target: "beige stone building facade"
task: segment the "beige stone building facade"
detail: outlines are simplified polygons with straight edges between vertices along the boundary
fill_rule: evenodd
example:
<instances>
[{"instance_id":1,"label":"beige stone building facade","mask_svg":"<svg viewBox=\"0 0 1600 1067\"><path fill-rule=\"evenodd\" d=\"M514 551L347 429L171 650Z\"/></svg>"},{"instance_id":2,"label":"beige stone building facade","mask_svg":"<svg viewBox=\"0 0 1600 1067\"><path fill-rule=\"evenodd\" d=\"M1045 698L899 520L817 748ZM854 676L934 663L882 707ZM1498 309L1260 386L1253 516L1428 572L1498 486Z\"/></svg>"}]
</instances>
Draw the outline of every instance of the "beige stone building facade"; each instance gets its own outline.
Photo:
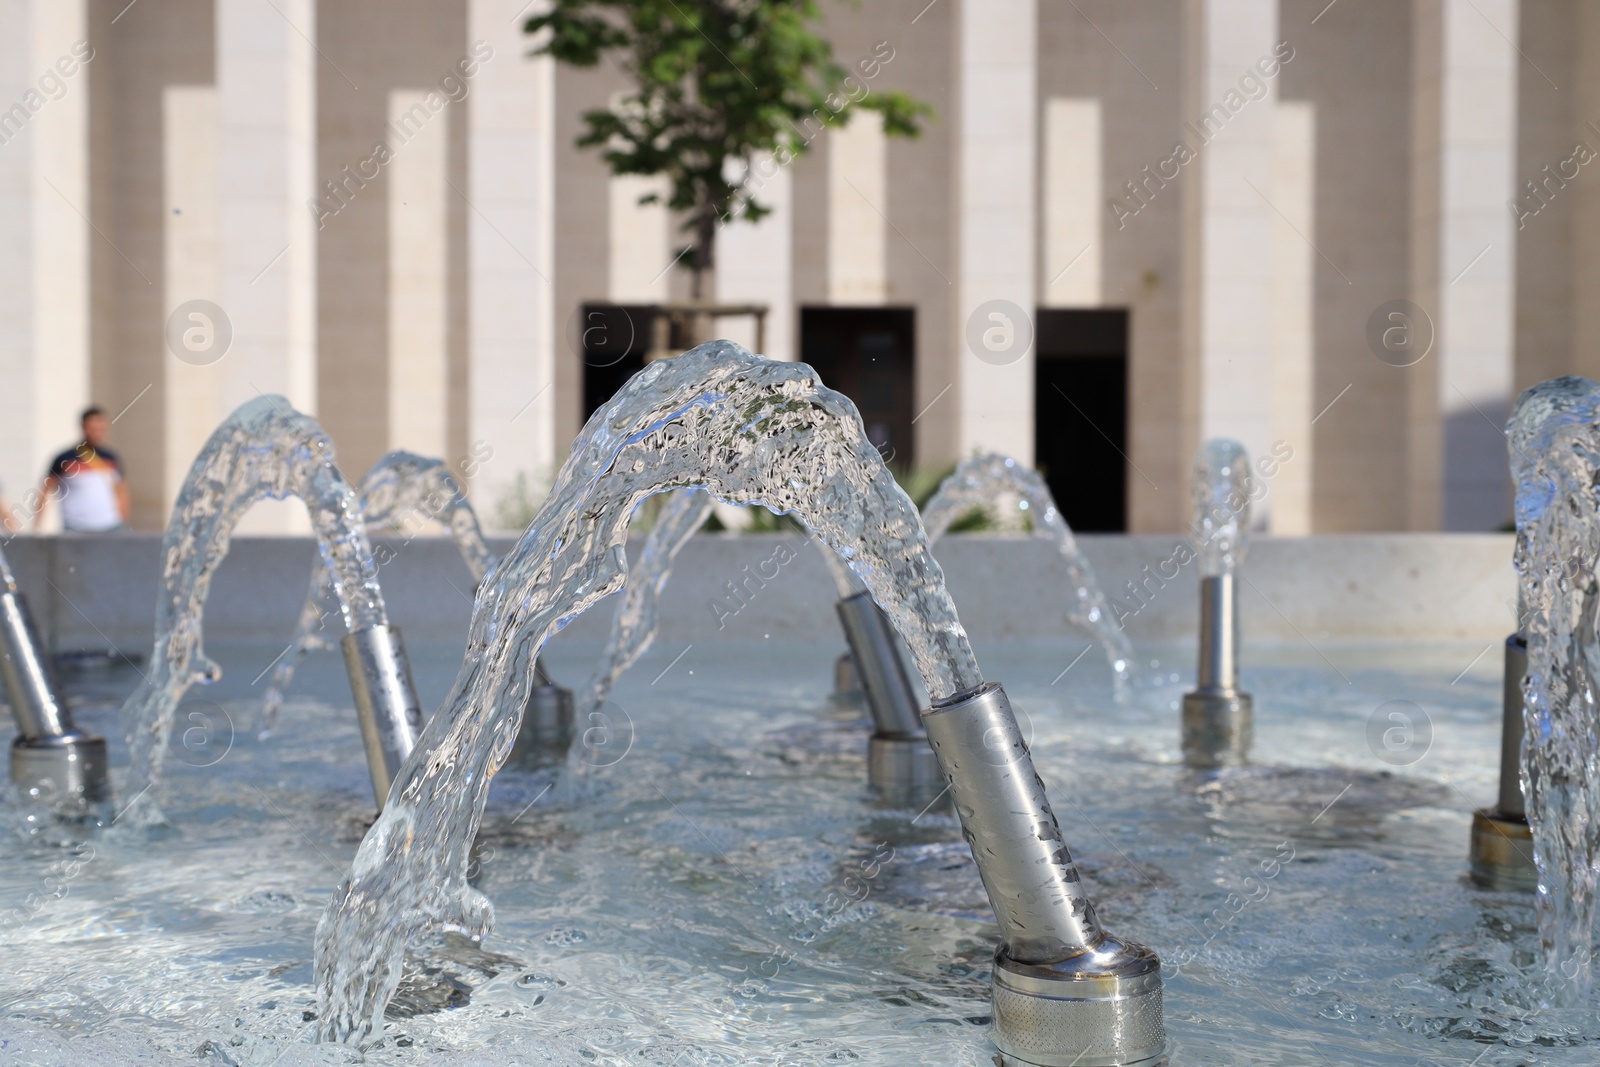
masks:
<instances>
[{"instance_id":1,"label":"beige stone building facade","mask_svg":"<svg viewBox=\"0 0 1600 1067\"><path fill-rule=\"evenodd\" d=\"M726 225L718 236L717 301L767 306L763 346L773 358L806 358L861 406L869 431L897 464L936 468L976 449L997 449L1045 468L1069 516L1086 528L1162 531L1187 525L1189 462L1204 437L1235 436L1255 455L1278 454L1260 517L1273 533L1498 528L1511 517L1502 423L1518 389L1557 373L1600 373L1600 74L1600 5L1558 0L823 0L835 56L860 78L850 93L903 89L934 109L919 139L888 138L864 109L807 123L812 150L788 166L754 160L766 220ZM160 528L196 449L227 410L261 393L279 393L323 421L351 475L395 447L459 463L484 511L547 481L593 404L643 358L652 306L686 296L677 221L639 201L651 179L611 179L595 152L574 147L583 114L626 89L618 69L573 70L527 55L523 0L0 0L0 482L17 510L91 400L112 412L140 527ZM253 514L255 531L300 529L294 504ZM720 332L753 345L753 322L729 317Z\"/></svg>"}]
</instances>

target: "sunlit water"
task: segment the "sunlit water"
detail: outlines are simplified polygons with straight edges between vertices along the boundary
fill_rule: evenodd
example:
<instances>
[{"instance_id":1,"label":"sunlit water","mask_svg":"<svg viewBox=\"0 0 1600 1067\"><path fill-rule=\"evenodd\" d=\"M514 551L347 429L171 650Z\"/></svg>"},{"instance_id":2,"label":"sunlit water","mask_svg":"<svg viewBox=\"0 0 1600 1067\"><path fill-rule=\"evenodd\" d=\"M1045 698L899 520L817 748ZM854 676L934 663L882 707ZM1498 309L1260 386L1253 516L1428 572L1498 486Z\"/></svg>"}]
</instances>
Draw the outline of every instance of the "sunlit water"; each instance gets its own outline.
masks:
<instances>
[{"instance_id":1,"label":"sunlit water","mask_svg":"<svg viewBox=\"0 0 1600 1067\"><path fill-rule=\"evenodd\" d=\"M549 779L506 768L489 795L475 882L496 901L496 930L482 945L436 937L418 945L370 1063L400 1065L989 1064L987 959L999 935L953 819L877 813L864 796L866 723L837 718L824 692L836 646L831 635L813 642L701 641L667 672L678 647L650 650L612 696L629 725L579 808L550 808ZM1144 668L1155 657L1171 682L1114 706L1105 665L1085 661L1052 686L1065 663L1055 642L978 642L987 673L1005 682L1102 916L1115 931L1155 947L1167 962L1166 1004L1176 1066L1205 1067L1336 1065L1593 1065L1594 1013L1538 1010L1529 980L1541 973L1531 898L1473 890L1464 880L1470 811L1494 797L1501 685L1492 650L1465 644L1367 648L1253 645L1243 679L1261 707L1255 750L1262 765L1321 769L1290 781L1246 775L1204 790L1181 766L1175 704L1186 685L1190 646L1138 648ZM0 862L0 1060L25 1064L160 1063L291 1065L356 1062L346 1046L313 1046L312 934L371 814L370 782L339 656L312 655L274 738L254 737L255 678L282 645L213 647L223 680L184 699L163 789L170 830L102 829L78 847L12 835ZM125 670L70 683L84 728L111 735L117 702L139 679ZM1432 737L1399 754L1368 738L1379 707L1401 699L1425 712ZM423 701L435 707L453 679L462 648L412 643L411 652ZM554 672L581 674L600 649L557 640L550 651ZM126 781L126 750L113 744L114 779Z\"/></svg>"},{"instance_id":2,"label":"sunlit water","mask_svg":"<svg viewBox=\"0 0 1600 1067\"><path fill-rule=\"evenodd\" d=\"M1600 649L1596 635L1597 591L1595 569L1600 559L1600 494L1595 483L1600 469L1600 385L1581 377L1562 377L1539 384L1520 396L1509 427L1511 469L1516 486L1516 560L1528 647L1522 763L1523 788L1540 876L1539 917L1547 964L1559 998L1588 991L1592 982L1592 941L1600 867L1600 712L1596 681L1600 676Z\"/></svg>"},{"instance_id":3,"label":"sunlit water","mask_svg":"<svg viewBox=\"0 0 1600 1067\"><path fill-rule=\"evenodd\" d=\"M973 509L995 507L1008 497L1029 523L1034 535L1054 543L1066 569L1069 588L1068 613L1074 622L1092 631L1112 669L1118 695L1125 697L1132 673L1132 650L1122 626L1113 618L1106 597L1042 476L1009 457L988 452L963 460L943 482L921 512L930 543L936 543L954 522Z\"/></svg>"},{"instance_id":4,"label":"sunlit water","mask_svg":"<svg viewBox=\"0 0 1600 1067\"><path fill-rule=\"evenodd\" d=\"M587 686L577 697L574 721L586 725L608 698L618 679L651 644L657 632L659 603L676 555L713 512L713 499L699 489L679 489L669 494L641 548L638 559L632 563L627 585L617 600L611 631ZM580 745L572 750L577 768L583 768L586 749Z\"/></svg>"},{"instance_id":5,"label":"sunlit water","mask_svg":"<svg viewBox=\"0 0 1600 1067\"><path fill-rule=\"evenodd\" d=\"M494 913L490 897L468 882L470 855L492 779L511 751L534 675L533 661L552 632L626 582L625 540L629 522L641 500L668 489L700 486L724 502L789 512L849 563L905 639L926 687L935 701L977 687L983 679L912 504L890 475L848 398L821 386L809 366L767 360L720 340L648 366L589 418L529 527L479 590L457 679L396 776L385 805L330 904L316 935L321 1037L360 1042L376 1027L401 978L403 951L412 938L439 932L488 933ZM1054 822L1047 806L1036 817Z\"/></svg>"},{"instance_id":6,"label":"sunlit water","mask_svg":"<svg viewBox=\"0 0 1600 1067\"><path fill-rule=\"evenodd\" d=\"M211 578L229 550L233 529L246 512L260 500L297 497L304 503L346 627L350 631L387 623L377 570L354 493L338 469L332 443L315 419L294 410L283 397L263 395L238 407L211 434L186 475L163 538L161 584L155 608L155 641L140 687L124 704L117 736L126 736L134 757L128 793L141 805L131 813L141 821L158 822L163 817L152 793L164 761L178 703L191 685L216 681L219 671L203 650L203 616Z\"/></svg>"},{"instance_id":7,"label":"sunlit water","mask_svg":"<svg viewBox=\"0 0 1600 1067\"><path fill-rule=\"evenodd\" d=\"M1242 562L1248 545L1254 482L1248 457L1242 445L1232 439L1216 438L1205 442L1197 453L1191 473L1192 534L1202 576L1208 577L1234 573Z\"/></svg>"}]
</instances>

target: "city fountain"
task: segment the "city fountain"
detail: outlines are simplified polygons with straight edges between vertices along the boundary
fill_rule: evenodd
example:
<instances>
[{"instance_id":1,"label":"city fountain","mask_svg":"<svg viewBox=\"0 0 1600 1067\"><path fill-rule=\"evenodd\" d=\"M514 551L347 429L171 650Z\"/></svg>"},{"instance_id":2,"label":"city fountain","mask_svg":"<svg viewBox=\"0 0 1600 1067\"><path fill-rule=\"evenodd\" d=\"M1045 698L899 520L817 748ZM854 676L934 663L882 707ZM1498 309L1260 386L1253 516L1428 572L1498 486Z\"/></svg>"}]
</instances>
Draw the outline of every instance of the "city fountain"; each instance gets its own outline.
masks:
<instances>
[{"instance_id":1,"label":"city fountain","mask_svg":"<svg viewBox=\"0 0 1600 1067\"><path fill-rule=\"evenodd\" d=\"M994 967L994 1038L1012 1063L1155 1064L1164 1053L1159 962L1152 952L1104 933L1079 878L1002 688L982 679L914 508L889 475L848 400L822 387L807 366L762 360L725 341L648 366L590 419L529 529L478 594L465 661L452 689L397 775L390 797L318 927L318 1029L325 1039L358 1042L374 1032L399 981L406 942L429 930L452 929L482 936L492 923L493 907L467 883L468 851L483 814L490 779L510 755L538 649L557 627L625 583L627 525L639 500L667 489L700 487L719 499L793 514L851 566L907 641L933 702L922 716L1004 936Z\"/></svg>"},{"instance_id":2,"label":"city fountain","mask_svg":"<svg viewBox=\"0 0 1600 1067\"><path fill-rule=\"evenodd\" d=\"M178 703L191 684L214 682L222 673L202 648L202 617L213 574L228 552L234 527L249 508L263 499L297 497L305 503L347 632L342 645L364 738L376 801L382 808L393 776L421 729L421 712L400 631L388 623L373 557L355 495L337 468L332 443L314 419L295 411L282 397L262 396L239 407L216 429L198 454L180 490L162 544L162 585L157 604L155 638L148 671L120 712L132 759L129 806L139 820L161 821L159 809L146 795L158 779Z\"/></svg>"},{"instance_id":3,"label":"city fountain","mask_svg":"<svg viewBox=\"0 0 1600 1067\"><path fill-rule=\"evenodd\" d=\"M1593 996L1582 993L1590 844L1593 625L1593 385L1550 385L1530 393L1513 425L1529 667L1527 803L1547 842L1537 924L1534 893L1484 891L1460 877L1467 794L1497 792L1483 756L1501 741L1500 679L1471 664L1508 593L1492 576L1503 540L1427 539L1465 599L1473 638L1439 607L1415 629L1376 636L1347 627L1323 645L1324 592L1284 600L1283 563L1345 568L1363 539L1257 547L1253 579L1295 623L1252 627L1252 688L1275 713L1257 725L1255 765L1176 776L1172 720L1182 688L1154 680L1115 703L1075 676L1058 687L1060 622L1005 616L1024 583L1003 540L978 539L946 562L983 565L988 596L962 600L988 669L1007 678L1028 743L1020 747L997 690L983 690L937 576L847 409L794 364L773 373L749 357L699 355L705 390L667 363L635 387L672 386L661 410L627 413L634 389L600 412L535 525L484 588L460 682L396 781L386 815L363 845L371 801L348 774L361 740L343 675L308 670L268 741L249 734L198 753L174 743L160 794L174 828L150 830L133 819L40 821L27 795L0 805L15 833L0 870L1 1047L13 1061L55 1067L84 1062L310 1064L359 1054L306 1042L319 1032L364 1043L369 1062L470 1065L493 1061L560 1064L934 1062L980 1067L996 1055L979 1034L994 1025L1002 1063L1137 1062L1138 1052L1047 1049L1037 1006L1057 1010L1071 967L1030 968L1015 961L1045 955L1030 938L1040 908L1077 944L1071 918L1137 928L1161 953L1175 1064L1588 1065L1597 1039ZM890 644L905 635L932 699L916 720L958 770L953 812L863 813L859 755L772 750L770 731L815 731L818 668L835 651L815 609L767 640L765 623L814 594L823 571L805 559L728 631L706 635L703 619L662 611L663 633L694 634L695 647L673 674L618 683L636 729L623 766L588 766L592 788L543 802L544 776L490 775L515 740L543 636L627 578L638 620L658 610L644 561L624 561L621 538L638 498L668 486L646 554L677 550L684 579L716 586L738 563L771 550L761 537L684 544L700 496L799 510L849 587L882 597ZM249 679L283 646L269 637L297 610L300 580L272 572L289 553L250 540L219 573L205 649L229 667L207 695L247 707L260 699ZM8 543L47 637L72 642L91 625L119 642L131 626L105 576L156 547L135 536ZM66 677L53 698L81 732L110 735L131 668ZM1420 572L1350 569L1335 585L1392 623L1420 583L1448 604L1421 561ZM1011 831L1009 812L1044 811L1025 766L1036 763L1076 845L1070 885L1047 841ZM424 691L442 689L462 657L443 602L424 649L409 632ZM1430 743L1396 757L1371 732L1395 697L1435 724ZM1153 1007L1153 969L1090 983L1129 1001L1070 1006L1084 1015ZM600 649L605 629L580 620L552 654L572 662ZM1048 869L1050 898L1034 902L1007 872ZM407 567L392 578L453 597L438 575ZM1501 779L1496 817L1523 793L1517 766ZM417 558L455 566L451 545L416 547ZM1417 549L1413 540L1378 538L1384 561ZM378 995L397 968L402 979L385 1012ZM1556 988L1543 989L1542 931ZM13 646L47 647L13 624ZM1009 789L971 788L998 770ZM350 871L329 913L325 890ZM122 787L121 747L107 761Z\"/></svg>"}]
</instances>

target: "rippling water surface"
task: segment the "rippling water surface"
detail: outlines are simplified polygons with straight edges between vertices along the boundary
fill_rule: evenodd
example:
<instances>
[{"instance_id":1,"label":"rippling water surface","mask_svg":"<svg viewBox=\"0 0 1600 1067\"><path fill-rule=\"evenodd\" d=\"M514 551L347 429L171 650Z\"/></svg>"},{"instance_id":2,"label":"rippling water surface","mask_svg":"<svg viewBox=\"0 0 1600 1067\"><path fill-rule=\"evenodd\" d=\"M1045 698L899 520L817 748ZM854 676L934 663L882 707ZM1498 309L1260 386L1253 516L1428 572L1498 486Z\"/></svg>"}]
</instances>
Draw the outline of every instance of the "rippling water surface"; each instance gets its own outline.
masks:
<instances>
[{"instance_id":1,"label":"rippling water surface","mask_svg":"<svg viewBox=\"0 0 1600 1067\"><path fill-rule=\"evenodd\" d=\"M549 779L507 769L495 782L477 852L475 882L496 902L496 930L483 944L447 935L420 946L367 1063L390 1064L987 1064L987 961L998 934L950 817L875 811L863 797L865 729L826 704L836 646L758 640L690 647L663 638L616 687L584 800L554 803ZM1541 1010L1527 980L1540 969L1530 900L1475 890L1463 881L1470 811L1493 798L1498 738L1498 650L1467 646L1251 648L1243 680L1257 700L1257 768L1207 783L1178 761L1176 701L1189 683L1192 649L1139 647L1141 665L1184 673L1119 707L1110 700L1109 667L1091 656L1061 675L1071 657L1055 645L977 642L987 676L1005 682L1107 926L1157 948L1169 965L1167 1008L1175 1064L1593 1065L1594 1006ZM127 1063L310 1064L358 1062L354 1049L301 1043L313 1032L312 932L370 817L370 786L339 657L313 657L272 738L256 738L259 675L281 648L218 646L223 681L189 693L178 713L163 802L170 829L28 830L27 812L6 806L0 877L0 1060L29 1064ZM71 681L83 726L116 737L115 705L139 678L125 670ZM437 707L460 661L460 648L422 645L411 650L425 707ZM599 649L555 642L548 657L557 676L581 677Z\"/></svg>"}]
</instances>

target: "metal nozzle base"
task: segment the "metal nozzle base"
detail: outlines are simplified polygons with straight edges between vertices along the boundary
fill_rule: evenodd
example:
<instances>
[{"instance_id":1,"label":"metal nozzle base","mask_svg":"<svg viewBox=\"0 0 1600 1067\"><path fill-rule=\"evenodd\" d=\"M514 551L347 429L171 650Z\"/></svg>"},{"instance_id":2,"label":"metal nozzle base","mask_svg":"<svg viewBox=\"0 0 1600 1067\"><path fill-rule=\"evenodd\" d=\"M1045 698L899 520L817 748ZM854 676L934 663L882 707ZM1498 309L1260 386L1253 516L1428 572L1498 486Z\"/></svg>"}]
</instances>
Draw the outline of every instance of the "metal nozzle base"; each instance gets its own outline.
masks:
<instances>
[{"instance_id":1,"label":"metal nozzle base","mask_svg":"<svg viewBox=\"0 0 1600 1067\"><path fill-rule=\"evenodd\" d=\"M892 737L874 735L870 738L868 748L868 772L869 784L883 806L891 808L914 808L920 810L944 810L950 807L949 792L936 755L926 736Z\"/></svg>"},{"instance_id":2,"label":"metal nozzle base","mask_svg":"<svg viewBox=\"0 0 1600 1067\"><path fill-rule=\"evenodd\" d=\"M19 738L12 744L10 770L12 784L29 800L47 803L67 801L99 802L110 798L107 768L107 748L105 739L77 731L67 734L36 738Z\"/></svg>"},{"instance_id":3,"label":"metal nozzle base","mask_svg":"<svg viewBox=\"0 0 1600 1067\"><path fill-rule=\"evenodd\" d=\"M1247 762L1253 738L1253 702L1250 694L1236 691L1215 693L1196 691L1185 694L1182 703L1182 748L1185 765L1197 769L1211 769L1242 765Z\"/></svg>"},{"instance_id":4,"label":"metal nozzle base","mask_svg":"<svg viewBox=\"0 0 1600 1067\"><path fill-rule=\"evenodd\" d=\"M517 739L507 762L530 769L554 766L564 762L574 735L574 694L569 690L548 680L531 688Z\"/></svg>"},{"instance_id":5,"label":"metal nozzle base","mask_svg":"<svg viewBox=\"0 0 1600 1067\"><path fill-rule=\"evenodd\" d=\"M1531 828L1525 819L1503 815L1487 808L1474 812L1471 832L1470 869L1472 880L1483 888L1499 891L1534 891L1537 887L1538 872L1534 862Z\"/></svg>"},{"instance_id":6,"label":"metal nozzle base","mask_svg":"<svg viewBox=\"0 0 1600 1067\"><path fill-rule=\"evenodd\" d=\"M996 954L992 986L993 1040L1001 1053L1000 1062L1011 1067L1153 1067L1167 1062L1159 958L1145 947L1106 935L1095 947L1058 963L1030 964L1013 961L1003 948Z\"/></svg>"}]
</instances>

